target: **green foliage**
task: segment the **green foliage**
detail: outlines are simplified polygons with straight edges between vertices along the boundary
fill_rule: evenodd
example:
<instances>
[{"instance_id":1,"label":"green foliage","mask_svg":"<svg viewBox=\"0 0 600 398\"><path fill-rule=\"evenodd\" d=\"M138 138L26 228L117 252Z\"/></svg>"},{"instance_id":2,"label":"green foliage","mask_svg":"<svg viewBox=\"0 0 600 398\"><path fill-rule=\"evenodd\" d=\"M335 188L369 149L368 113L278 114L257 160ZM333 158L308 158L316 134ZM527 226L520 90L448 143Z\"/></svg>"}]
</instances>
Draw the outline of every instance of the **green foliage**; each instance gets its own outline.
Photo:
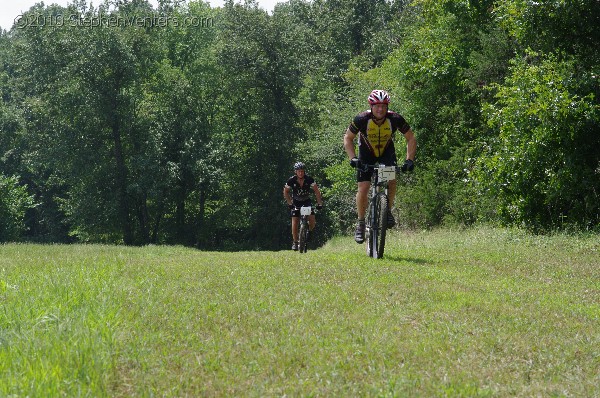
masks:
<instances>
[{"instance_id":1,"label":"green foliage","mask_svg":"<svg viewBox=\"0 0 600 398\"><path fill-rule=\"evenodd\" d=\"M495 3L494 15L499 25L505 29L519 44L520 50L528 48L544 53L552 53L558 49L567 54L576 56L579 62L588 67L592 67L598 63L599 49L595 44L600 40L600 32L595 28L600 22L600 7L596 0L559 0L535 2L522 0L510 0Z\"/></svg>"},{"instance_id":2,"label":"green foliage","mask_svg":"<svg viewBox=\"0 0 600 398\"><path fill-rule=\"evenodd\" d=\"M419 149L418 157L421 162L439 159L448 159L455 147L460 147L468 136L468 129L473 125L472 108L480 106L477 101L468 102L470 96L463 82L463 71L467 66L466 61L468 52L475 44L470 39L468 33L462 30L458 14L442 13L429 22L416 23L404 35L401 43L382 64L380 70L369 71L376 77L369 79L391 90L396 99L393 106L404 115L418 135Z\"/></svg>"},{"instance_id":3,"label":"green foliage","mask_svg":"<svg viewBox=\"0 0 600 398\"><path fill-rule=\"evenodd\" d=\"M572 59L561 59L552 55L542 56L530 52L523 60L513 62L511 74L504 85L493 85L496 90L495 102L487 106L487 119L490 127L499 131L499 137L487 143L487 151L481 158L481 168L476 179L500 200L500 213L505 221L530 225L534 228L556 226L564 222L581 224L584 228L598 225L600 181L598 174L600 140L596 133L600 109L593 94L586 94L587 80L594 77L579 74Z\"/></svg>"},{"instance_id":4,"label":"green foliage","mask_svg":"<svg viewBox=\"0 0 600 398\"><path fill-rule=\"evenodd\" d=\"M471 167L465 154L471 152L471 141L479 132L480 121L481 78L490 79L489 70L496 67L501 74L502 68L491 63L497 53L505 54L497 49L502 36L478 34L477 28L469 22L485 21L486 7L469 7L465 2L417 2L409 9L417 15L404 29L398 29L398 45L380 65L365 72L353 67L344 76L351 85L352 91L350 95L357 103L364 103L364 95L375 87L388 89L392 96L391 109L403 114L416 133L418 143L417 166L414 177L400 178L396 210L401 220L401 225L412 228L419 227L429 227L443 223L470 224L490 214L473 201L472 189L465 174ZM399 138L397 142L398 157L402 159L405 155L403 139ZM485 53L486 57L470 58L475 49ZM496 43L490 44L483 41L487 38L497 38Z\"/></svg>"},{"instance_id":5,"label":"green foliage","mask_svg":"<svg viewBox=\"0 0 600 398\"><path fill-rule=\"evenodd\" d=\"M296 114L289 95L296 83L288 83L279 70L294 71L293 58L288 60L278 40L280 25L274 24L266 13L258 8L244 7L228 3L222 16L220 37L216 47L221 85L215 100L219 105L216 130L213 142L217 162L222 171L218 189L218 209L214 215L216 228L213 239L217 247L232 248L278 248L289 242L288 215L282 196L282 188L290 173L294 159L292 150L295 137L299 134L294 122Z\"/></svg>"},{"instance_id":6,"label":"green foliage","mask_svg":"<svg viewBox=\"0 0 600 398\"><path fill-rule=\"evenodd\" d=\"M416 133L418 144L416 173L401 184L397 209L407 228L500 221L542 227L598 228L598 206L598 52L600 8L595 1L474 1L292 0L278 4L270 16L253 1L232 2L217 10L202 2L161 1L156 10L148 1L127 0L90 5L78 0L66 7L38 3L25 14L56 22L65 14L105 23L93 27L73 22L16 27L0 36L0 171L5 175L19 175L39 205L27 212L27 239L49 241L123 242L129 244L166 243L221 249L281 248L289 245L289 220L280 192L295 160L303 160L321 187L328 204L319 221L322 239L344 231L353 223L355 182L342 147L342 135L355 114L367 108L365 97L375 87L389 90L393 98L391 109L403 114ZM404 141L398 138L398 157L403 157ZM163 18L160 26L149 23L156 14Z\"/></svg>"},{"instance_id":7,"label":"green foliage","mask_svg":"<svg viewBox=\"0 0 600 398\"><path fill-rule=\"evenodd\" d=\"M356 170L350 167L347 162L342 162L334 165L330 166L325 169L327 180L332 182L331 185L322 189L322 193L327 199L327 210L331 220L333 221L333 226L335 231L342 231L346 232L354 228L356 219L355 205L356 183Z\"/></svg>"},{"instance_id":8,"label":"green foliage","mask_svg":"<svg viewBox=\"0 0 600 398\"><path fill-rule=\"evenodd\" d=\"M22 234L26 230L25 221L25 213L35 205L34 197L28 193L26 186L19 184L19 178L15 176L9 177L0 174L0 242L13 241L19 240Z\"/></svg>"}]
</instances>

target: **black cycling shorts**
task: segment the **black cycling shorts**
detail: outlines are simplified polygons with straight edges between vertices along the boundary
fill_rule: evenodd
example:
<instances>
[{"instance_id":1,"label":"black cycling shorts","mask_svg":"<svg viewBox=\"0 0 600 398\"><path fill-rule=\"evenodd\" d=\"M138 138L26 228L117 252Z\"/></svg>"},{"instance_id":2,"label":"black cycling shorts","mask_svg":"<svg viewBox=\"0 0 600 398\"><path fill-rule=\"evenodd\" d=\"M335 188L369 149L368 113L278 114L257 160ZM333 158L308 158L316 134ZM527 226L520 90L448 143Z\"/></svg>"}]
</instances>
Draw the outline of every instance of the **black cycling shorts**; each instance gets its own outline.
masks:
<instances>
[{"instance_id":1,"label":"black cycling shorts","mask_svg":"<svg viewBox=\"0 0 600 398\"><path fill-rule=\"evenodd\" d=\"M359 153L359 159L362 164L367 164L372 165L376 163L383 164L387 166L397 166L397 158L394 147L393 145L390 145L385 151L381 157L377 158L370 153ZM373 173L373 169L365 171L357 169L357 182L370 181Z\"/></svg>"},{"instance_id":2,"label":"black cycling shorts","mask_svg":"<svg viewBox=\"0 0 600 398\"><path fill-rule=\"evenodd\" d=\"M311 200L306 200L308 201L299 202L293 201L294 208L291 211L291 217L299 217L301 216L300 211L300 207L305 206L310 206L312 207L311 211L311 215L315 215L314 210L316 210L312 206Z\"/></svg>"}]
</instances>

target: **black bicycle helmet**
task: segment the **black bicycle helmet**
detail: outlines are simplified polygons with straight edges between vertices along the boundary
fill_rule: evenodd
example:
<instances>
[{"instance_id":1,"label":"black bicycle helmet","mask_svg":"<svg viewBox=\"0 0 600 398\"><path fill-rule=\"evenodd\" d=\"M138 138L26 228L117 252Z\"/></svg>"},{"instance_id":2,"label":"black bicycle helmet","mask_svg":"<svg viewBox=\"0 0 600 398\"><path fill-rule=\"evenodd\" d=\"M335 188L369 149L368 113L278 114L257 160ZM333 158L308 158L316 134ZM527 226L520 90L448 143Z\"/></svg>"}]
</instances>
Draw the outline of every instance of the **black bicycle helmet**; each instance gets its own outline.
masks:
<instances>
[{"instance_id":1,"label":"black bicycle helmet","mask_svg":"<svg viewBox=\"0 0 600 398\"><path fill-rule=\"evenodd\" d=\"M294 170L305 170L305 164L302 162L296 162L294 165Z\"/></svg>"}]
</instances>

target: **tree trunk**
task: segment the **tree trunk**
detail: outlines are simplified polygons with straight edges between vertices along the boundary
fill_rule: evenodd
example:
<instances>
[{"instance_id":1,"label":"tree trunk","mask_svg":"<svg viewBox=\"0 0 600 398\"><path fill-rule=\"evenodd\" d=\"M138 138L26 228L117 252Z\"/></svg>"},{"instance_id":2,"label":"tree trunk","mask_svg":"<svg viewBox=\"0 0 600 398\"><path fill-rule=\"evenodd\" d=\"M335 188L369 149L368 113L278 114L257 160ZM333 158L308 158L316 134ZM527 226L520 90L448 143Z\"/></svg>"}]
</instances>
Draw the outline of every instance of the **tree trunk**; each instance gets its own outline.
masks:
<instances>
[{"instance_id":1,"label":"tree trunk","mask_svg":"<svg viewBox=\"0 0 600 398\"><path fill-rule=\"evenodd\" d=\"M176 201L177 199L176 208L175 218L176 226L176 231L177 243L185 245L193 244L193 237L188 236L188 230L186 220L186 208L185 201L187 194L187 189L185 181L180 181L178 185L177 190Z\"/></svg>"},{"instance_id":2,"label":"tree trunk","mask_svg":"<svg viewBox=\"0 0 600 398\"><path fill-rule=\"evenodd\" d=\"M123 236L123 240L126 245L133 245L133 230L130 217L130 209L127 191L127 171L124 159L122 144L122 140L119 122L117 99L115 98L113 105L113 114L112 133L114 144L114 150L116 166L117 200L117 205Z\"/></svg>"},{"instance_id":3,"label":"tree trunk","mask_svg":"<svg viewBox=\"0 0 600 398\"><path fill-rule=\"evenodd\" d=\"M201 248L203 244L202 242L204 237L203 230L205 222L204 218L205 212L205 205L206 199L205 184L201 183L199 193L200 193L199 206L199 213L198 217L197 230L195 231L196 237L196 247Z\"/></svg>"},{"instance_id":4,"label":"tree trunk","mask_svg":"<svg viewBox=\"0 0 600 398\"><path fill-rule=\"evenodd\" d=\"M145 191L139 199L137 209L138 218L139 226L140 239L142 244L146 244L150 243L150 236L149 215L147 203L147 195Z\"/></svg>"}]
</instances>

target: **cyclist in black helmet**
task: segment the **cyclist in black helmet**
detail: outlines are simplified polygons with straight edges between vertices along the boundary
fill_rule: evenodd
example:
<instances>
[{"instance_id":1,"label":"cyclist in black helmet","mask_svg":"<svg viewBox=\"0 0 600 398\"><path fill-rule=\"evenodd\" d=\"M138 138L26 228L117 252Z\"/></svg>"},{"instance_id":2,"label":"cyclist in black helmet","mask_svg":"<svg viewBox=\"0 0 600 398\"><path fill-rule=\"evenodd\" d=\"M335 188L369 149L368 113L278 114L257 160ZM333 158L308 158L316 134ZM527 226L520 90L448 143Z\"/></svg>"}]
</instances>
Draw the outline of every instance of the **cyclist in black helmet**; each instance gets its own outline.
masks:
<instances>
[{"instance_id":1,"label":"cyclist in black helmet","mask_svg":"<svg viewBox=\"0 0 600 398\"><path fill-rule=\"evenodd\" d=\"M410 126L400 114L387 110L391 98L385 90L373 90L368 97L370 109L357 115L349 126L345 133L343 142L345 150L350 160L350 166L357 168L357 176L358 188L356 198L358 221L355 233L355 239L357 243L363 243L365 238L365 218L372 171L362 169L360 164L372 164L379 162L389 166L397 166L397 159L394 144L394 140L397 130L403 135L407 143L406 159L401 167L403 172L413 171L417 145L415 136ZM394 202L396 191L396 181L389 181L389 201L390 211ZM389 210L387 223L389 228L395 226L395 219ZM358 158L356 152L354 142L358 137Z\"/></svg>"},{"instance_id":2,"label":"cyclist in black helmet","mask_svg":"<svg viewBox=\"0 0 600 398\"><path fill-rule=\"evenodd\" d=\"M305 173L305 165L301 162L295 162L294 167L295 175L289 178L286 183L283 190L283 195L291 212L292 222L292 231L293 241L292 250L298 250L298 228L300 213L299 208L303 206L313 206L309 195L312 188L317 200L317 209L321 208L323 204L321 193L314 179ZM309 217L309 240L316 223L314 209Z\"/></svg>"}]
</instances>

